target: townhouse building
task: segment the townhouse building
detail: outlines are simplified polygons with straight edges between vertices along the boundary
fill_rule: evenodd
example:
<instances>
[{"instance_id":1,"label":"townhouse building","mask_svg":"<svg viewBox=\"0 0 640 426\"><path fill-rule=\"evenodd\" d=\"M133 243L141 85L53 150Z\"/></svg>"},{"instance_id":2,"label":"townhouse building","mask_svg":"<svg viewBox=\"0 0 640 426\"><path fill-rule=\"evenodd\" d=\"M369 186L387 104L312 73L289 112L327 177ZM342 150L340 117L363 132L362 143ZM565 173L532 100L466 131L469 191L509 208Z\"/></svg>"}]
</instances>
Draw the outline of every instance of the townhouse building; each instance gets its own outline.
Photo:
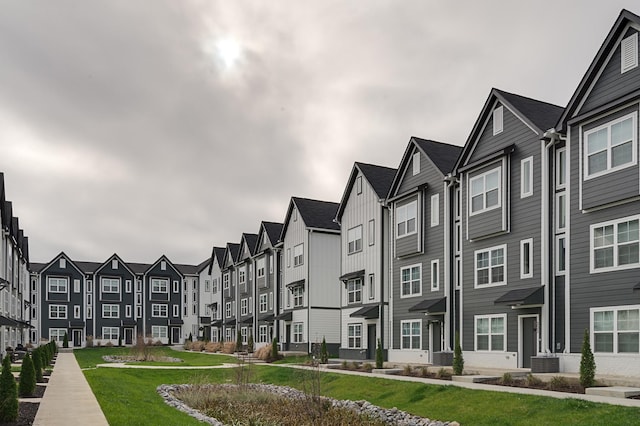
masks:
<instances>
[{"instance_id":1,"label":"townhouse building","mask_svg":"<svg viewBox=\"0 0 640 426\"><path fill-rule=\"evenodd\" d=\"M227 243L222 263L221 271L223 292L222 295L222 300L224 304L223 321L223 336L224 341L235 341L236 337L237 327L236 314L237 316L237 296L236 292L237 274L235 267L239 251L239 244L235 243Z\"/></svg>"},{"instance_id":2,"label":"townhouse building","mask_svg":"<svg viewBox=\"0 0 640 426\"><path fill-rule=\"evenodd\" d=\"M255 273L256 275L254 292L256 300L254 330L257 330L257 336L254 336L256 349L271 343L273 338L276 337L274 325L275 321L275 316L278 312L279 300L279 289L281 285L281 250L277 248L283 225L282 223L262 221L258 232L254 254Z\"/></svg>"},{"instance_id":3,"label":"townhouse building","mask_svg":"<svg viewBox=\"0 0 640 426\"><path fill-rule=\"evenodd\" d=\"M284 258L282 285L280 289L280 298L282 302L278 316L280 341L285 350L305 351L311 354L315 346L320 344L324 338L331 353L337 353L340 345L340 227L335 221L338 203L292 197L290 201L280 237L282 251Z\"/></svg>"},{"instance_id":4,"label":"townhouse building","mask_svg":"<svg viewBox=\"0 0 640 426\"><path fill-rule=\"evenodd\" d=\"M203 268L202 264L196 265L175 264L175 266L183 276L182 285L182 311L180 316L183 321L183 329L187 339L190 335L192 339L196 339L199 333L199 301L200 269Z\"/></svg>"},{"instance_id":5,"label":"townhouse building","mask_svg":"<svg viewBox=\"0 0 640 426\"><path fill-rule=\"evenodd\" d=\"M238 280L236 300L238 301L238 305L237 326L240 331L243 345L247 344L250 336L255 342L254 329L254 285L255 281L254 270L254 262L253 257L255 253L257 238L256 234L243 233L240 242L239 250L235 267L237 274Z\"/></svg>"},{"instance_id":6,"label":"townhouse building","mask_svg":"<svg viewBox=\"0 0 640 426\"><path fill-rule=\"evenodd\" d=\"M223 325L224 323L223 282L222 271L224 263L224 258L226 249L222 247L214 247L212 250L212 256L209 268L209 275L211 278L211 302L207 305L210 309L210 322L211 335L210 340L215 342L224 341Z\"/></svg>"},{"instance_id":7,"label":"townhouse building","mask_svg":"<svg viewBox=\"0 0 640 426\"><path fill-rule=\"evenodd\" d=\"M392 321L390 331L389 361L397 362L430 363L443 363L433 357L452 348L453 313L456 298L451 285L452 221L451 222L453 182L450 176L462 147L444 143L412 137L407 146L390 188L387 201L391 209L393 229L388 235L392 240L390 301Z\"/></svg>"},{"instance_id":8,"label":"townhouse building","mask_svg":"<svg viewBox=\"0 0 640 426\"><path fill-rule=\"evenodd\" d=\"M384 352L388 349L389 299L388 284L389 274L389 211L384 203L397 169L356 162L352 169L336 215L336 220L341 226L341 252L340 279L343 283L341 290L340 340L339 357L346 359L374 359L379 338Z\"/></svg>"}]
</instances>

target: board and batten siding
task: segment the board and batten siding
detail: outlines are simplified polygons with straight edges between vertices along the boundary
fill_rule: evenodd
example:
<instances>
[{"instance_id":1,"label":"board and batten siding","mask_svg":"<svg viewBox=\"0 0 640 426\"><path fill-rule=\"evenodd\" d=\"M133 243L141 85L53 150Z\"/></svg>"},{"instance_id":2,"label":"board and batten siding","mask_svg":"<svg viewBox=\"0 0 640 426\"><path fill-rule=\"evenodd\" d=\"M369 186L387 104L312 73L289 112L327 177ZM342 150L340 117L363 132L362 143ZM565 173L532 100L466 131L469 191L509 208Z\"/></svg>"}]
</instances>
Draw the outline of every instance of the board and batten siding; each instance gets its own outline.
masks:
<instances>
[{"instance_id":1,"label":"board and batten siding","mask_svg":"<svg viewBox=\"0 0 640 426\"><path fill-rule=\"evenodd\" d=\"M292 211L284 239L283 255L284 285L307 278L307 273L309 254L308 233L302 217L298 211ZM303 264L298 266L294 266L294 247L299 244L303 244ZM292 220L297 215L297 220ZM297 210L296 206L292 207Z\"/></svg>"},{"instance_id":2,"label":"board and batten siding","mask_svg":"<svg viewBox=\"0 0 640 426\"><path fill-rule=\"evenodd\" d=\"M81 305L81 312L84 313L86 308L85 297L85 283L84 275L74 267L70 259L63 257L66 264L64 268L60 268L60 261L61 255L45 269L40 272L41 281L40 286L41 291L40 304L40 324L41 328L40 333L42 338L50 339L49 332L49 328L61 328L68 329L70 319L73 319L73 305ZM48 277L63 277L68 279L67 294L58 294L62 297L51 297L57 293L48 293ZM67 319L53 319L49 318L49 305L63 305L67 306ZM80 292L75 294L74 290L74 280L80 280ZM85 323L85 335L93 333Z\"/></svg>"},{"instance_id":3,"label":"board and batten siding","mask_svg":"<svg viewBox=\"0 0 640 426\"><path fill-rule=\"evenodd\" d=\"M309 333L309 339L310 343L320 344L325 337L327 344L331 344L338 345L340 342L340 315L339 310L331 309L310 308Z\"/></svg>"},{"instance_id":4,"label":"board and batten siding","mask_svg":"<svg viewBox=\"0 0 640 426\"><path fill-rule=\"evenodd\" d=\"M397 227L394 222L393 233L395 244L395 256L399 258L400 257L410 256L419 253L421 250L421 239L420 234L424 226L423 214L424 210L424 205L423 198L419 192L395 203L395 209L410 203L416 200L417 204L416 233L399 237L397 237Z\"/></svg>"},{"instance_id":5,"label":"board and batten siding","mask_svg":"<svg viewBox=\"0 0 640 426\"><path fill-rule=\"evenodd\" d=\"M305 294L308 294L310 305L313 308L319 307L340 308L341 283L339 279L340 273L340 234L317 232L310 232L308 240L309 244L308 256L309 262L308 269L309 273L309 277L308 281L305 285ZM333 313L337 317L337 312Z\"/></svg>"}]
</instances>

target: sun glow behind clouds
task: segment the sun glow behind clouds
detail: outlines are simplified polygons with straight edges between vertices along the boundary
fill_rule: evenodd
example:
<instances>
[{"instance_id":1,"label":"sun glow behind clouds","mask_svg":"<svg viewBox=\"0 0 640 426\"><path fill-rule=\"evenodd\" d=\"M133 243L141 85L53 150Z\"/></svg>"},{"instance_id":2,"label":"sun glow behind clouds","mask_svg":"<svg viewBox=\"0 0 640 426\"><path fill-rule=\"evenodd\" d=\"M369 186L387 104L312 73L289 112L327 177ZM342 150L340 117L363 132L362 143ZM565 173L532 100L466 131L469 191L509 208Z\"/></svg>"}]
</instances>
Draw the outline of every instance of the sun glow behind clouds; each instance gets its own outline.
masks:
<instances>
[{"instance_id":1,"label":"sun glow behind clouds","mask_svg":"<svg viewBox=\"0 0 640 426\"><path fill-rule=\"evenodd\" d=\"M241 53L241 47L235 39L231 38L228 38L217 41L215 45L215 53L217 57L222 63L225 69L231 69L235 64L240 57Z\"/></svg>"}]
</instances>

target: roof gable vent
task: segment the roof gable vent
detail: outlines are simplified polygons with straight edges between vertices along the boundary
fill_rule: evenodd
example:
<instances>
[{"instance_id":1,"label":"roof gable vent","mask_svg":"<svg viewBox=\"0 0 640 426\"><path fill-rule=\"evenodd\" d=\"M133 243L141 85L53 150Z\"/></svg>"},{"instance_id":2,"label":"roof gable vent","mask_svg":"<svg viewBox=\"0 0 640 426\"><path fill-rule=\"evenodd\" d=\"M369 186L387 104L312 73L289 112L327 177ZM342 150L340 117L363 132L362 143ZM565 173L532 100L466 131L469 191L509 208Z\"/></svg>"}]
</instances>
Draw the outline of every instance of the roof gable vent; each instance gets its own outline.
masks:
<instances>
[{"instance_id":1,"label":"roof gable vent","mask_svg":"<svg viewBox=\"0 0 640 426\"><path fill-rule=\"evenodd\" d=\"M635 33L630 36L622 40L621 45L621 73L628 71L638 66L638 33Z\"/></svg>"}]
</instances>

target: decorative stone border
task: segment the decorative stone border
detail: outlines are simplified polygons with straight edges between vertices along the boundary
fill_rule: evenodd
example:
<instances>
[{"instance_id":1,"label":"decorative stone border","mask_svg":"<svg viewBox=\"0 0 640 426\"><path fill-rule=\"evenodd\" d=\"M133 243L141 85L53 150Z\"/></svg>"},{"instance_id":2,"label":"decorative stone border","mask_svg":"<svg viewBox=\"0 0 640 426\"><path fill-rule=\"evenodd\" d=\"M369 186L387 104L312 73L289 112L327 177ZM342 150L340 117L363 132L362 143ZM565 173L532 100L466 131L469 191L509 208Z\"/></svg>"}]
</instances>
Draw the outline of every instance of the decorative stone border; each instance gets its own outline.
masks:
<instances>
[{"instance_id":1,"label":"decorative stone border","mask_svg":"<svg viewBox=\"0 0 640 426\"><path fill-rule=\"evenodd\" d=\"M331 402L332 406L338 408L346 408L359 414L363 414L383 421L389 425L414 426L459 426L459 422L444 422L416 416L395 408L385 409L374 405L364 400L355 401L347 400L338 400L326 397L320 397L324 400ZM188 384L180 385L161 385L157 387L157 391L167 404L192 416L202 422L216 426L225 426L224 424L213 418L207 416L185 404L174 396L174 391L187 390L193 386ZM268 392L288 398L297 399L304 399L308 396L299 390L288 387L265 384L249 384L245 387L254 390ZM205 386L234 388L238 385L222 384L214 384L212 385L196 385L200 387Z\"/></svg>"}]
</instances>

